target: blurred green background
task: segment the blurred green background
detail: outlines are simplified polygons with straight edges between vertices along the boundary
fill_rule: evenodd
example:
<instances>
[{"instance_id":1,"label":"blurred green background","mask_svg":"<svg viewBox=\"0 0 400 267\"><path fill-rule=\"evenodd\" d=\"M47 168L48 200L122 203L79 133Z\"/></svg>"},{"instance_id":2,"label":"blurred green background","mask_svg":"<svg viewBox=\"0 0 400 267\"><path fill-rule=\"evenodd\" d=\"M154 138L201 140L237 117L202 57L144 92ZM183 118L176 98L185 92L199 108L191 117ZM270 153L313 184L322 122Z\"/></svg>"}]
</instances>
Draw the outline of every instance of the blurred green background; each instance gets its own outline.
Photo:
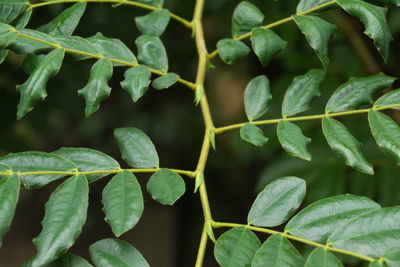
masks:
<instances>
[{"instance_id":1,"label":"blurred green background","mask_svg":"<svg viewBox=\"0 0 400 267\"><path fill-rule=\"evenodd\" d=\"M135 105L120 85L125 68L115 68L113 76L109 83L113 90L110 97L102 103L101 109L88 119L84 119L84 101L76 92L85 85L93 60L76 62L67 56L60 73L48 83L48 97L23 119L17 122L15 117L19 94L14 88L28 79L21 66L24 56L11 53L0 67L0 155L27 150L53 151L63 146L86 147L100 150L118 159L124 167L112 135L113 129L126 126L138 127L148 134L156 145L163 167L194 170L199 155L204 128L200 108L193 105L193 92L178 84L165 91L151 90ZM305 134L313 139L310 148L314 159L308 162L289 157L281 148L276 137L274 125L261 127L270 140L262 149L241 141L237 130L217 135L217 150L211 152L206 171L206 178L214 220L246 223L247 213L258 191L273 179L293 174L307 180L308 192L304 205L324 197L344 193L351 193L370 197L385 206L400 204L400 173L394 162L378 150L369 131L366 115L355 115L340 119L363 144L363 150L376 168L376 176L368 176L351 170L331 151L323 137L319 121L299 122ZM263 118L279 118L282 99L286 89L294 77L314 68L321 68L321 64L293 22L273 29L288 43L286 50L274 59L266 68L262 68L255 55L251 54L231 67L215 59L216 70L209 70L206 87L213 116L217 127L244 121L243 91L248 81L256 75L265 74L271 79L273 99L269 111ZM193 180L186 180L187 192L174 207L165 207L152 200L145 190L145 211L138 225L122 237L139 249L152 266L193 266L203 221L199 197L193 194ZM388 12L388 20L394 39L391 45L389 62L384 65L370 39L362 34L363 26L358 20L336 10L326 12L321 16L339 26L330 44L330 63L326 79L321 88L322 95L307 114L322 114L324 105L336 87L352 76L363 76L381 71L396 77L400 75L400 32L399 7ZM37 190L23 190L14 221L0 251L0 266L8 267L17 266L36 252L31 239L39 233L44 212L44 204L59 181ZM99 31L108 37L119 38L135 52L134 41L139 34L134 23L134 17L148 12L134 7L124 6L112 8L110 4L90 4L74 35L89 37ZM162 37L169 55L171 70L188 80L194 80L197 63L197 56L191 32L172 20L166 32ZM113 236L101 210L101 191L109 178L105 178L90 185L90 207L86 226L71 251L88 259L88 246L100 239ZM230 18L234 8L240 2L231 0L208 0L203 21L209 50L214 50L217 40L230 36ZM276 1L258 1L253 1L266 15L266 24L295 13L296 0ZM50 20L62 11L68 5L54 5L35 9L28 27L34 29ZM190 20L195 1L166 0L166 8ZM212 254L212 245L208 245L205 266L217 266ZM138 175L144 189L149 175ZM348 266L364 266L360 263L348 260ZM394 118L400 121L400 114L390 111ZM305 255L310 249L298 246ZM259 236L263 241L267 236ZM400 87L397 80L395 88Z\"/></svg>"}]
</instances>

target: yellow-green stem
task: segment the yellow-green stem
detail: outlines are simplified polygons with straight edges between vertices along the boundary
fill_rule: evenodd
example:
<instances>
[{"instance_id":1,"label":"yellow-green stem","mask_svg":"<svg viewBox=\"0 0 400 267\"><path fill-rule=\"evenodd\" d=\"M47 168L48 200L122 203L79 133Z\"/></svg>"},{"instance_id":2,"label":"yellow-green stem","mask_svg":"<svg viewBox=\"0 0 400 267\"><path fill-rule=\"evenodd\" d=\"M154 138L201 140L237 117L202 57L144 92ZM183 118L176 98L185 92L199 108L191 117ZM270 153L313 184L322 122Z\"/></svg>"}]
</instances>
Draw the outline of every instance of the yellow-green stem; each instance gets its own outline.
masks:
<instances>
[{"instance_id":1,"label":"yellow-green stem","mask_svg":"<svg viewBox=\"0 0 400 267\"><path fill-rule=\"evenodd\" d=\"M295 15L306 15L318 10L325 8L332 5L336 3L336 0L333 0L317 6L312 8L305 11L296 13ZM280 25L288 22L293 21L293 16L288 17L266 25L260 27L266 29L270 29ZM242 40L248 38L252 35L252 32L248 32L244 34L234 38L232 39L238 40ZM208 55L209 59L212 59L218 55L218 50L214 50L213 52Z\"/></svg>"},{"instance_id":2,"label":"yellow-green stem","mask_svg":"<svg viewBox=\"0 0 400 267\"><path fill-rule=\"evenodd\" d=\"M49 5L65 3L85 2L94 3L111 3L127 5L135 6L141 8L149 10L159 10L163 8L159 7L156 7L149 5L129 0L52 0L54 1L49 1L37 3L35 4L31 4L27 2L28 9L32 9L34 8L41 7ZM181 23L186 27L188 28L192 28L192 23L189 21L175 14L170 12L169 14L171 18Z\"/></svg>"},{"instance_id":3,"label":"yellow-green stem","mask_svg":"<svg viewBox=\"0 0 400 267\"><path fill-rule=\"evenodd\" d=\"M215 228L230 227L228 228L241 227L245 227L253 231L261 232L273 235L274 234L280 234L289 239L293 240L316 247L320 247L330 251L342 254L347 255L367 261L376 261L377 259L367 256L353 252L333 247L326 244L323 244L291 235L287 233L273 230L265 228L256 227L248 225L242 224L233 223L217 222L212 222L212 227Z\"/></svg>"},{"instance_id":4,"label":"yellow-green stem","mask_svg":"<svg viewBox=\"0 0 400 267\"><path fill-rule=\"evenodd\" d=\"M199 245L198 252L196 260L195 267L202 267L203 265L204 258L205 252L206 247L208 238L206 229L206 225L204 225L202 232L200 241Z\"/></svg>"},{"instance_id":5,"label":"yellow-green stem","mask_svg":"<svg viewBox=\"0 0 400 267\"><path fill-rule=\"evenodd\" d=\"M250 123L255 125L259 125L276 124L283 120L290 121L300 121L320 119L324 117L336 117L349 115L356 114L360 114L367 113L372 110L382 110L391 109L395 108L400 107L400 104L393 105L380 107L375 107L367 109L353 110L341 112L333 113L318 114L318 115L303 116L284 118L265 120L256 121L240 123L216 128L215 131L216 134L220 134L227 131L232 130L243 127L246 123Z\"/></svg>"}]
</instances>

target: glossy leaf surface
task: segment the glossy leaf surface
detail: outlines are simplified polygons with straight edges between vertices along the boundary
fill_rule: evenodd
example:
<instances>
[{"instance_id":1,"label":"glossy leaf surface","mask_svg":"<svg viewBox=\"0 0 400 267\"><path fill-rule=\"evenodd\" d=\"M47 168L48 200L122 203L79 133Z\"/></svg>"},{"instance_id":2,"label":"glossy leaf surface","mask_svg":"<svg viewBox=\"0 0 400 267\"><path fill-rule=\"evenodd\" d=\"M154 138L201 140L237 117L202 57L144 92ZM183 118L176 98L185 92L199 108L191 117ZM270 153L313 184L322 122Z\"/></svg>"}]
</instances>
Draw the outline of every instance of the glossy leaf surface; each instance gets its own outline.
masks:
<instances>
[{"instance_id":1,"label":"glossy leaf surface","mask_svg":"<svg viewBox=\"0 0 400 267\"><path fill-rule=\"evenodd\" d=\"M336 258L334 254L330 252L330 251L323 248L317 248L312 251L308 257L304 267L343 267L343 264Z\"/></svg>"},{"instance_id":2,"label":"glossy leaf surface","mask_svg":"<svg viewBox=\"0 0 400 267\"><path fill-rule=\"evenodd\" d=\"M219 55L222 61L228 64L232 64L238 60L239 59L246 56L250 51L250 48L244 43L240 41L232 39L223 39L217 42L217 47L219 54Z\"/></svg>"},{"instance_id":3,"label":"glossy leaf surface","mask_svg":"<svg viewBox=\"0 0 400 267\"><path fill-rule=\"evenodd\" d=\"M67 254L64 254L59 258L53 262L49 264L44 265L43 267L93 267L90 263L85 260L85 259L78 256L70 253L65 253Z\"/></svg>"},{"instance_id":4,"label":"glossy leaf surface","mask_svg":"<svg viewBox=\"0 0 400 267\"><path fill-rule=\"evenodd\" d=\"M168 74L161 76L152 81L152 86L154 89L161 90L169 88L171 86L176 83L180 76L175 73L168 73Z\"/></svg>"},{"instance_id":5,"label":"glossy leaf surface","mask_svg":"<svg viewBox=\"0 0 400 267\"><path fill-rule=\"evenodd\" d=\"M265 75L261 75L252 79L247 85L244 94L244 99L245 109L247 117L250 121L257 119L266 113L268 109L268 104L272 97L270 90L270 83L268 79Z\"/></svg>"},{"instance_id":6,"label":"glossy leaf surface","mask_svg":"<svg viewBox=\"0 0 400 267\"><path fill-rule=\"evenodd\" d=\"M155 10L144 16L139 16L135 17L136 26L138 27L139 31L143 34L157 36L161 36L165 30L168 25L170 18L169 11L165 9L160 9L162 10Z\"/></svg>"},{"instance_id":7,"label":"glossy leaf surface","mask_svg":"<svg viewBox=\"0 0 400 267\"><path fill-rule=\"evenodd\" d=\"M259 193L250 210L247 219L249 223L256 226L269 227L280 225L290 218L299 207L304 198L306 191L306 184L304 180L296 177L285 177L276 180L269 184Z\"/></svg>"},{"instance_id":8,"label":"glossy leaf surface","mask_svg":"<svg viewBox=\"0 0 400 267\"><path fill-rule=\"evenodd\" d=\"M263 66L267 65L273 56L274 56L286 48L287 42L283 40L273 31L269 29L255 28L252 32L251 38L252 47L256 55L257 55Z\"/></svg>"},{"instance_id":9,"label":"glossy leaf surface","mask_svg":"<svg viewBox=\"0 0 400 267\"><path fill-rule=\"evenodd\" d=\"M392 107L395 109L400 109L400 89L396 89L398 90L395 90L385 94L375 101L374 104L375 107L385 107L389 106L398 105L397 107Z\"/></svg>"},{"instance_id":10,"label":"glossy leaf surface","mask_svg":"<svg viewBox=\"0 0 400 267\"><path fill-rule=\"evenodd\" d=\"M125 71L124 75L124 79L121 83L122 88L129 93L133 101L136 102L147 92L150 83L151 73L147 67L142 65L138 65L140 66L132 67Z\"/></svg>"},{"instance_id":11,"label":"glossy leaf surface","mask_svg":"<svg viewBox=\"0 0 400 267\"><path fill-rule=\"evenodd\" d=\"M289 155L303 159L309 161L311 160L311 155L308 150L307 146L311 141L311 139L303 135L301 128L295 124L291 122L283 120L278 123L277 130L278 139L282 146Z\"/></svg>"},{"instance_id":12,"label":"glossy leaf surface","mask_svg":"<svg viewBox=\"0 0 400 267\"><path fill-rule=\"evenodd\" d=\"M18 203L20 188L20 181L19 177L15 174L8 176L4 178L0 178L0 200L1 198L0 205L0 248L2 244L2 239L8 230L10 226L13 219L17 203Z\"/></svg>"},{"instance_id":13,"label":"glossy leaf surface","mask_svg":"<svg viewBox=\"0 0 400 267\"><path fill-rule=\"evenodd\" d=\"M143 35L134 40L138 50L138 60L149 67L164 72L168 72L168 60L167 53L163 44L159 37L147 35Z\"/></svg>"},{"instance_id":14,"label":"glossy leaf surface","mask_svg":"<svg viewBox=\"0 0 400 267\"><path fill-rule=\"evenodd\" d=\"M261 25L264 19L264 15L256 6L251 3L247 1L241 1L235 9L232 18L232 26L231 31L233 37L237 37L245 33L249 32L255 27Z\"/></svg>"},{"instance_id":15,"label":"glossy leaf surface","mask_svg":"<svg viewBox=\"0 0 400 267\"><path fill-rule=\"evenodd\" d=\"M185 184L183 178L178 174L174 172L167 169L161 169L153 174L147 184L147 189L151 195L153 199L165 205L173 205L185 192Z\"/></svg>"},{"instance_id":16,"label":"glossy leaf surface","mask_svg":"<svg viewBox=\"0 0 400 267\"><path fill-rule=\"evenodd\" d=\"M253 124L247 123L245 125L240 128L240 135L241 139L250 143L256 146L262 146L266 143L268 142L268 138L265 137L262 130Z\"/></svg>"}]
</instances>

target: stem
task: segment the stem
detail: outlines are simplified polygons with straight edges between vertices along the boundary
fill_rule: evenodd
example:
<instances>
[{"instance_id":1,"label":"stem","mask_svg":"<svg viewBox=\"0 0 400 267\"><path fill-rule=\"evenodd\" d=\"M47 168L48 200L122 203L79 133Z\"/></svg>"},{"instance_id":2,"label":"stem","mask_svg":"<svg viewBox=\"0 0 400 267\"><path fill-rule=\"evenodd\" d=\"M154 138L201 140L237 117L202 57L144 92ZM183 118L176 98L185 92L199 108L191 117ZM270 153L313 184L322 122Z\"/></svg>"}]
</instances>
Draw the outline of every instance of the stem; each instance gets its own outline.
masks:
<instances>
[{"instance_id":1,"label":"stem","mask_svg":"<svg viewBox=\"0 0 400 267\"><path fill-rule=\"evenodd\" d=\"M69 176L67 175L76 175L81 174L85 175L102 174L114 174L119 173L123 171L127 171L133 173L152 173L156 172L160 170L160 168L156 168L152 169L124 169L106 170L84 171L71 171L67 172L61 171L41 171L19 172L14 172L10 170L5 172L0 172L0 176L6 176L14 174L17 174L18 176L37 175L56 175L56 174ZM168 169L171 171L180 174L184 175L190 178L195 178L196 175L195 172L190 171L186 170L174 169Z\"/></svg>"},{"instance_id":2,"label":"stem","mask_svg":"<svg viewBox=\"0 0 400 267\"><path fill-rule=\"evenodd\" d=\"M81 2L98 3L113 3L134 6L145 9L154 11L155 10L159 10L163 8L159 7L156 7L149 5L129 0L52 0L54 1L49 1L33 4L27 3L28 7L27 9L31 9L35 8L54 4L69 3ZM171 18L181 23L186 27L188 28L192 28L192 23L189 21L175 14L170 12L169 14Z\"/></svg>"},{"instance_id":3,"label":"stem","mask_svg":"<svg viewBox=\"0 0 400 267\"><path fill-rule=\"evenodd\" d=\"M57 43L53 43L19 32L18 30L14 28L15 29L11 30L17 32L18 36L20 37L29 39L56 49L58 48L62 48L67 52L92 58L94 59L107 58L112 62L120 64L128 67L132 67L139 66L140 64L136 62L129 62L122 60L106 57L104 55L100 54L94 54L79 50L66 48ZM193 83L189 81L179 78L177 81L182 84L186 85L188 87L193 90L196 89L196 85ZM167 73L157 70L149 68L150 72L157 75L162 76L167 75Z\"/></svg>"},{"instance_id":4,"label":"stem","mask_svg":"<svg viewBox=\"0 0 400 267\"><path fill-rule=\"evenodd\" d=\"M204 225L201 236L198 252L196 262L195 267L202 267L204 259L205 249L206 249L207 241L208 238L206 230L206 226Z\"/></svg>"},{"instance_id":5,"label":"stem","mask_svg":"<svg viewBox=\"0 0 400 267\"><path fill-rule=\"evenodd\" d=\"M353 252L332 247L328 244L323 244L291 235L285 232L281 232L265 228L256 227L242 224L232 223L216 222L212 222L212 227L215 228L230 227L228 228L241 227L245 227L253 231L261 232L273 235L274 234L280 234L289 239L297 241L306 244L316 247L320 247L330 251L342 254L347 255L367 261L376 261L377 259Z\"/></svg>"},{"instance_id":6,"label":"stem","mask_svg":"<svg viewBox=\"0 0 400 267\"><path fill-rule=\"evenodd\" d=\"M380 107L374 106L373 108L347 111L334 113L328 113L315 115L284 118L265 120L256 121L240 123L216 128L214 133L219 134L223 132L240 128L247 123L258 125L276 124L283 120L288 121L300 121L320 119L324 117L336 117L357 114L367 113L372 110L380 110L393 109L400 106L400 104L395 104L393 105Z\"/></svg>"},{"instance_id":7,"label":"stem","mask_svg":"<svg viewBox=\"0 0 400 267\"><path fill-rule=\"evenodd\" d=\"M336 0L333 0L317 6L302 12L299 12L293 15L305 15L306 15L318 10L325 8L332 5L336 3ZM269 24L259 27L265 29L270 29L280 25L288 22L293 21L293 16L288 17ZM234 38L232 39L238 40L242 40L248 38L252 35L252 32L248 32L244 34ZM209 60L215 58L218 54L219 53L217 49L208 55Z\"/></svg>"}]
</instances>

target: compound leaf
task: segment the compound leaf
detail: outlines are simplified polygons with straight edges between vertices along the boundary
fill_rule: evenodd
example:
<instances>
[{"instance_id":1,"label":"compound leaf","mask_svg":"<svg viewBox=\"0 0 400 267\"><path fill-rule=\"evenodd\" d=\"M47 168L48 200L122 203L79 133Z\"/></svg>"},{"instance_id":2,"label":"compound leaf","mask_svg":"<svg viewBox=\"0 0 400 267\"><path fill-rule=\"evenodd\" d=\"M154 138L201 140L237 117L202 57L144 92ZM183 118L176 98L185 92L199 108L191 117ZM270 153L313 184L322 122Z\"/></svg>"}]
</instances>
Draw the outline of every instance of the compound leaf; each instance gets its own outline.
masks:
<instances>
[{"instance_id":1,"label":"compound leaf","mask_svg":"<svg viewBox=\"0 0 400 267\"><path fill-rule=\"evenodd\" d=\"M16 206L18 202L20 189L20 180L18 175L14 174L0 179L0 200L1 198L0 205L0 248L2 244L2 239L5 234L8 230L11 224L15 212Z\"/></svg>"},{"instance_id":2,"label":"compound leaf","mask_svg":"<svg viewBox=\"0 0 400 267\"><path fill-rule=\"evenodd\" d=\"M259 240L255 234L251 231L243 227L238 227L227 231L220 236L217 241L214 248L214 255L216 259L220 266L225 267L235 267L250 266L252 260L257 250L261 244Z\"/></svg>"},{"instance_id":3,"label":"compound leaf","mask_svg":"<svg viewBox=\"0 0 400 267\"><path fill-rule=\"evenodd\" d=\"M400 89L396 89L398 90L395 90L385 94L379 98L379 99L374 102L374 106L377 107L383 107L395 105L399 105L396 107L392 107L395 109L400 109Z\"/></svg>"},{"instance_id":4,"label":"compound leaf","mask_svg":"<svg viewBox=\"0 0 400 267\"><path fill-rule=\"evenodd\" d=\"M51 52L43 58L43 60L39 63L37 67L32 73L26 82L16 87L21 94L20 102L19 102L17 110L17 119L21 119L25 114L29 112L33 109L37 102L44 99L47 96L46 87L47 82L49 79L57 74L61 66L64 56L64 49L56 49Z\"/></svg>"},{"instance_id":5,"label":"compound leaf","mask_svg":"<svg viewBox=\"0 0 400 267\"><path fill-rule=\"evenodd\" d=\"M329 41L336 27L334 24L329 23L318 17L314 16L295 15L293 18L297 25L305 36L310 46L314 49L324 68L328 68L327 67L329 63L328 51L328 47Z\"/></svg>"},{"instance_id":6,"label":"compound leaf","mask_svg":"<svg viewBox=\"0 0 400 267\"><path fill-rule=\"evenodd\" d=\"M39 27L38 30L51 35L61 35L68 36L72 35L80 20L86 8L86 2L79 2L66 9L50 22L46 24Z\"/></svg>"},{"instance_id":7,"label":"compound leaf","mask_svg":"<svg viewBox=\"0 0 400 267\"><path fill-rule=\"evenodd\" d=\"M114 136L123 158L131 167L142 168L159 168L159 158L156 150L153 143L150 139L145 133L138 129L133 127L128 128L119 128L114 131Z\"/></svg>"},{"instance_id":8,"label":"compound leaf","mask_svg":"<svg viewBox=\"0 0 400 267\"><path fill-rule=\"evenodd\" d=\"M256 6L251 3L247 1L241 1L235 9L232 18L232 24L231 31L233 37L237 37L250 31L254 28L262 24L264 20L264 15Z\"/></svg>"},{"instance_id":9,"label":"compound leaf","mask_svg":"<svg viewBox=\"0 0 400 267\"><path fill-rule=\"evenodd\" d=\"M372 175L374 174L373 166L366 160L361 150L361 145L357 139L349 132L345 125L334 119L329 117L324 117L322 120L322 126L323 132L329 145L335 153L337 153L340 157L344 159L345 164L355 169L360 172Z\"/></svg>"},{"instance_id":10,"label":"compound leaf","mask_svg":"<svg viewBox=\"0 0 400 267\"><path fill-rule=\"evenodd\" d=\"M228 64L232 64L238 60L239 59L246 56L250 51L250 48L244 43L240 41L232 39L223 39L219 41L218 40L217 46L218 52L220 57L222 61Z\"/></svg>"},{"instance_id":11,"label":"compound leaf","mask_svg":"<svg viewBox=\"0 0 400 267\"><path fill-rule=\"evenodd\" d=\"M400 206L387 208L377 209L357 217L336 229L328 239L328 242L334 247L350 251L375 258L378 258L389 252L399 248L400 246L400 221L396 219L400 216Z\"/></svg>"},{"instance_id":12,"label":"compound leaf","mask_svg":"<svg viewBox=\"0 0 400 267\"><path fill-rule=\"evenodd\" d=\"M47 44L46 43L49 43L56 45L57 41L49 35L45 33L39 31L28 29L23 29L18 31L19 35L7 48L19 54L31 54L37 52L48 51L53 48ZM46 42L44 43L35 40L40 40Z\"/></svg>"},{"instance_id":13,"label":"compound leaf","mask_svg":"<svg viewBox=\"0 0 400 267\"><path fill-rule=\"evenodd\" d=\"M240 135L241 139L250 143L256 146L263 146L264 144L268 142L268 138L265 137L262 130L253 124L247 123L245 125L241 127L240 131Z\"/></svg>"},{"instance_id":14,"label":"compound leaf","mask_svg":"<svg viewBox=\"0 0 400 267\"><path fill-rule=\"evenodd\" d=\"M269 29L255 28L252 32L251 38L252 47L255 53L264 67L267 65L273 56L277 54L286 48L287 42L283 40L273 31Z\"/></svg>"},{"instance_id":15,"label":"compound leaf","mask_svg":"<svg viewBox=\"0 0 400 267\"><path fill-rule=\"evenodd\" d=\"M378 111L371 110L368 117L369 121L370 128L376 142L382 151L383 151L392 157L396 160L398 165L400 165L400 126L389 117L386 115Z\"/></svg>"},{"instance_id":16,"label":"compound leaf","mask_svg":"<svg viewBox=\"0 0 400 267\"><path fill-rule=\"evenodd\" d=\"M140 185L135 177L131 172L123 171L114 176L105 187L102 194L103 209L106 216L105 220L110 225L114 235L118 237L133 228L139 220L143 212L144 208L143 197Z\"/></svg>"},{"instance_id":17,"label":"compound leaf","mask_svg":"<svg viewBox=\"0 0 400 267\"><path fill-rule=\"evenodd\" d=\"M160 10L155 10L144 16L139 16L135 17L135 21L138 28L141 33L146 35L161 36L165 30L168 25L170 18L169 11L166 9L162 9Z\"/></svg>"},{"instance_id":18,"label":"compound leaf","mask_svg":"<svg viewBox=\"0 0 400 267\"><path fill-rule=\"evenodd\" d=\"M346 194L325 198L317 201L311 204L302 210L291 219L287 224L285 228L285 231L293 235L318 242L326 242L330 234L337 228L344 224L348 221L372 210L380 208L380 205L368 198Z\"/></svg>"},{"instance_id":19,"label":"compound leaf","mask_svg":"<svg viewBox=\"0 0 400 267\"><path fill-rule=\"evenodd\" d=\"M53 36L54 39L64 48L91 54L96 55L97 55L101 54L99 50L90 42L88 40L78 36ZM80 55L77 54L73 52L71 54L75 59L79 60L89 58L88 56Z\"/></svg>"},{"instance_id":20,"label":"compound leaf","mask_svg":"<svg viewBox=\"0 0 400 267\"><path fill-rule=\"evenodd\" d=\"M79 171L84 172L120 169L119 163L111 157L97 150L86 148L64 147L52 153L67 159L75 163ZM90 174L86 175L89 182L93 182L110 174Z\"/></svg>"},{"instance_id":21,"label":"compound leaf","mask_svg":"<svg viewBox=\"0 0 400 267\"><path fill-rule=\"evenodd\" d=\"M286 221L299 207L304 198L306 191L306 184L304 180L296 177L290 176L292 177L284 177L276 180L269 184L259 193L250 210L248 216L248 223L256 226L269 227L280 225Z\"/></svg>"},{"instance_id":22,"label":"compound leaf","mask_svg":"<svg viewBox=\"0 0 400 267\"><path fill-rule=\"evenodd\" d=\"M268 79L265 75L261 75L252 79L247 85L244 94L244 99L245 111L247 116L250 122L257 119L266 113L268 109L268 103L272 98L270 90L270 83Z\"/></svg>"},{"instance_id":23,"label":"compound leaf","mask_svg":"<svg viewBox=\"0 0 400 267\"><path fill-rule=\"evenodd\" d=\"M88 195L89 191L87 179L84 175L76 175L68 179L58 186L51 195L45 207L45 215L42 221L42 232L32 240L37 249L37 254L29 261L28 266L40 266L51 262L56 259L73 245L74 242L80 233L86 220L88 204Z\"/></svg>"},{"instance_id":24,"label":"compound leaf","mask_svg":"<svg viewBox=\"0 0 400 267\"><path fill-rule=\"evenodd\" d=\"M88 82L86 86L78 91L78 94L84 97L86 102L85 111L85 116L88 117L90 116L100 108L100 103L110 95L111 89L108 85L108 81L111 77L113 72L113 68L112 63L109 58L101 58L92 66Z\"/></svg>"},{"instance_id":25,"label":"compound leaf","mask_svg":"<svg viewBox=\"0 0 400 267\"><path fill-rule=\"evenodd\" d=\"M59 172L71 172L76 171L77 167L74 163L67 159L53 154L41 152L22 152L18 153L12 153L0 158L0 164L4 164L10 166L14 172L44 172L48 171ZM65 174L33 174L31 175L21 175L22 182L25 187L30 188L38 188L43 186L57 179L61 178L65 176Z\"/></svg>"},{"instance_id":26,"label":"compound leaf","mask_svg":"<svg viewBox=\"0 0 400 267\"><path fill-rule=\"evenodd\" d=\"M166 169L161 169L153 174L147 184L147 189L151 195L153 199L159 202L164 205L173 205L185 192L185 184L182 177L178 174L170 170Z\"/></svg>"},{"instance_id":27,"label":"compound leaf","mask_svg":"<svg viewBox=\"0 0 400 267\"><path fill-rule=\"evenodd\" d=\"M167 89L168 88L177 82L179 78L180 78L178 74L174 73L168 73L168 74L161 76L152 81L152 86L153 88L159 90Z\"/></svg>"},{"instance_id":28,"label":"compound leaf","mask_svg":"<svg viewBox=\"0 0 400 267\"><path fill-rule=\"evenodd\" d=\"M320 95L319 89L320 83L324 80L325 76L325 71L318 69L312 69L306 73L302 75L296 76L287 90L285 94L282 106L282 115L285 117L292 116L302 112L307 111L310 107L312 100Z\"/></svg>"},{"instance_id":29,"label":"compound leaf","mask_svg":"<svg viewBox=\"0 0 400 267\"><path fill-rule=\"evenodd\" d=\"M136 102L147 92L150 83L151 73L147 66L140 65L135 67L129 68L124 74L124 80L120 83L123 89L129 93L133 101Z\"/></svg>"},{"instance_id":30,"label":"compound leaf","mask_svg":"<svg viewBox=\"0 0 400 267\"><path fill-rule=\"evenodd\" d=\"M304 267L304 260L302 256L298 251L286 238L279 234L275 234L270 236L257 251L252 262L251 267L260 267L267 266L264 264L268 263L268 266L274 266L297 267Z\"/></svg>"},{"instance_id":31,"label":"compound leaf","mask_svg":"<svg viewBox=\"0 0 400 267\"><path fill-rule=\"evenodd\" d=\"M97 33L97 34L88 38L87 39L106 57L130 63L137 63L137 60L135 56L132 52L123 42L118 39L105 37L102 33ZM122 66L119 63L113 62L113 66Z\"/></svg>"},{"instance_id":32,"label":"compound leaf","mask_svg":"<svg viewBox=\"0 0 400 267\"><path fill-rule=\"evenodd\" d=\"M295 124L291 122L283 120L278 123L277 130L278 139L282 146L289 155L303 159L309 161L311 160L311 155L306 146L311 142L311 139L303 135L301 128Z\"/></svg>"},{"instance_id":33,"label":"compound leaf","mask_svg":"<svg viewBox=\"0 0 400 267\"><path fill-rule=\"evenodd\" d=\"M0 23L0 48L2 48L6 47L14 41L14 39L16 39L18 35L17 33L12 26L2 23Z\"/></svg>"},{"instance_id":34,"label":"compound leaf","mask_svg":"<svg viewBox=\"0 0 400 267\"><path fill-rule=\"evenodd\" d=\"M363 105L368 105L372 103L372 95L376 92L383 89L387 89L394 82L395 78L386 75L382 73L366 77L356 78L351 78L345 83L339 86L334 93L330 98L326 106L326 113L339 112L358 108Z\"/></svg>"},{"instance_id":35,"label":"compound leaf","mask_svg":"<svg viewBox=\"0 0 400 267\"><path fill-rule=\"evenodd\" d=\"M138 51L138 61L146 65L151 68L159 70L163 72L168 72L168 60L167 53L163 44L159 37L155 36L146 35L142 35L135 40Z\"/></svg>"},{"instance_id":36,"label":"compound leaf","mask_svg":"<svg viewBox=\"0 0 400 267\"><path fill-rule=\"evenodd\" d=\"M309 255L305 264L304 267L343 267L343 265L335 256L335 255L328 250L323 248L315 248Z\"/></svg>"},{"instance_id":37,"label":"compound leaf","mask_svg":"<svg viewBox=\"0 0 400 267\"><path fill-rule=\"evenodd\" d=\"M372 39L374 40L375 45L379 51L384 60L386 61L389 53L389 47L392 37L386 19L387 8L379 7L360 0L338 0L337 3L348 13L360 19L364 25L365 29L364 33Z\"/></svg>"}]
</instances>

